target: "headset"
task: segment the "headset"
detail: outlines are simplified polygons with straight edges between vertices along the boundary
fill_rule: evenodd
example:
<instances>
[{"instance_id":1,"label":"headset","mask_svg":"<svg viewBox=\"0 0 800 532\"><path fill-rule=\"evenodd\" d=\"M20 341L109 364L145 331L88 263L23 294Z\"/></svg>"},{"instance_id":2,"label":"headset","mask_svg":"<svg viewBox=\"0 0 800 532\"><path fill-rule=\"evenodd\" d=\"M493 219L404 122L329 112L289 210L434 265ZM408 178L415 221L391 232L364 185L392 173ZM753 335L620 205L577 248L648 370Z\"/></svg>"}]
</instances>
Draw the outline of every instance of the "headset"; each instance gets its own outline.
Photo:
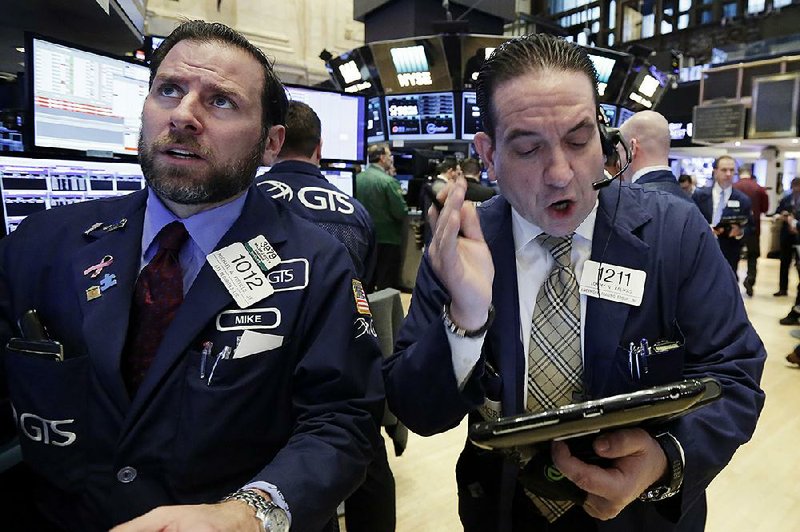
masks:
<instances>
[{"instance_id":1,"label":"headset","mask_svg":"<svg viewBox=\"0 0 800 532\"><path fill-rule=\"evenodd\" d=\"M607 127L600 119L598 122L598 127L602 151L605 157L610 157L616 149L617 144L621 144L625 154L625 163L619 171L612 176L592 183L593 190L598 190L607 186L614 180L624 173L630 165L632 158L631 150L621 133L619 129Z\"/></svg>"}]
</instances>

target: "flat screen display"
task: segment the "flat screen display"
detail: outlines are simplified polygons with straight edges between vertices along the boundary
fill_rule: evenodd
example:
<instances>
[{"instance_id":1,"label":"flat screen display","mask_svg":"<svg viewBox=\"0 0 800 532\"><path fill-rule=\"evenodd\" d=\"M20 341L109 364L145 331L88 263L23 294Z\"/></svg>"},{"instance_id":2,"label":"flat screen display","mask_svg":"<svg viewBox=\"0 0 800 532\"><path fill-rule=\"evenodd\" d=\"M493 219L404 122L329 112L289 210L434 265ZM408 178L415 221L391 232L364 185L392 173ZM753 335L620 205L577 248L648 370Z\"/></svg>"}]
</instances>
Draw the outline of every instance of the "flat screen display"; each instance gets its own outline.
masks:
<instances>
[{"instance_id":1,"label":"flat screen display","mask_svg":"<svg viewBox=\"0 0 800 532\"><path fill-rule=\"evenodd\" d=\"M367 142L370 143L382 142L386 140L386 136L385 121L383 117L383 112L382 98L378 96L368 98L367 105L366 121L367 137Z\"/></svg>"},{"instance_id":2,"label":"flat screen display","mask_svg":"<svg viewBox=\"0 0 800 532\"><path fill-rule=\"evenodd\" d=\"M351 170L329 169L322 169L321 172L328 182L334 185L341 191L350 196L354 196L354 174Z\"/></svg>"},{"instance_id":3,"label":"flat screen display","mask_svg":"<svg viewBox=\"0 0 800 532\"><path fill-rule=\"evenodd\" d=\"M797 135L798 91L800 84L800 73L791 73L774 76L758 77L754 79L753 105L748 138L768 138L793 137Z\"/></svg>"},{"instance_id":4,"label":"flat screen display","mask_svg":"<svg viewBox=\"0 0 800 532\"><path fill-rule=\"evenodd\" d=\"M33 142L35 147L57 148L85 152L91 150L119 154L136 155L143 103L148 93L149 69L145 66L33 37L30 69L33 105Z\"/></svg>"},{"instance_id":5,"label":"flat screen display","mask_svg":"<svg viewBox=\"0 0 800 532\"><path fill-rule=\"evenodd\" d=\"M452 92L440 92L438 93L399 95L394 96L386 95L387 118L389 139L420 140L455 140L455 121L454 98Z\"/></svg>"},{"instance_id":6,"label":"flat screen display","mask_svg":"<svg viewBox=\"0 0 800 532\"><path fill-rule=\"evenodd\" d=\"M316 90L293 86L286 86L288 97L292 100L304 102L313 109L321 121L322 151L322 160L337 160L358 162L365 160L365 102L363 96Z\"/></svg>"},{"instance_id":7,"label":"flat screen display","mask_svg":"<svg viewBox=\"0 0 800 532\"><path fill-rule=\"evenodd\" d=\"M472 140L477 132L482 131L482 125L480 115L480 111L477 102L476 92L472 91L464 91L462 94L462 119L461 138L465 140Z\"/></svg>"},{"instance_id":8,"label":"flat screen display","mask_svg":"<svg viewBox=\"0 0 800 532\"><path fill-rule=\"evenodd\" d=\"M601 103L600 108L604 115L606 119L606 125L612 127L616 127L617 107L611 104L605 104Z\"/></svg>"},{"instance_id":9,"label":"flat screen display","mask_svg":"<svg viewBox=\"0 0 800 532\"><path fill-rule=\"evenodd\" d=\"M96 162L53 159L39 159L23 157L7 157L0 157L0 194L2 201L5 234L10 234L25 217L35 212L62 205L113 196L123 195L143 188L145 184L140 166L134 163Z\"/></svg>"},{"instance_id":10,"label":"flat screen display","mask_svg":"<svg viewBox=\"0 0 800 532\"><path fill-rule=\"evenodd\" d=\"M634 112L624 107L620 107L619 110L617 126L615 127L619 127L632 116L633 116Z\"/></svg>"},{"instance_id":11,"label":"flat screen display","mask_svg":"<svg viewBox=\"0 0 800 532\"><path fill-rule=\"evenodd\" d=\"M596 55L589 53L588 55L593 64L597 72L598 78L598 92L600 96L605 96L606 91L616 60L608 57Z\"/></svg>"},{"instance_id":12,"label":"flat screen display","mask_svg":"<svg viewBox=\"0 0 800 532\"><path fill-rule=\"evenodd\" d=\"M428 92L452 90L452 81L441 37L429 37L413 39L378 42L369 44L385 94L403 94L417 92Z\"/></svg>"}]
</instances>

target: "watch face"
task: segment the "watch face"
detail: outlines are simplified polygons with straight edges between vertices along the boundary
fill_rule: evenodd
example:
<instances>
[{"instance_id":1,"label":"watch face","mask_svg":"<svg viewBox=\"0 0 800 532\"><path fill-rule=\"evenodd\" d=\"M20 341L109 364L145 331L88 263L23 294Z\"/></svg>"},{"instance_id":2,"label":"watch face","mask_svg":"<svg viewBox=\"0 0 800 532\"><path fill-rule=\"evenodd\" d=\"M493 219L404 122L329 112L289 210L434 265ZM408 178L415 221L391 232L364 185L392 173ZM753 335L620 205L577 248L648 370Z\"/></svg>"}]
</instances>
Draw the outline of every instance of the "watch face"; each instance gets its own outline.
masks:
<instances>
[{"instance_id":1,"label":"watch face","mask_svg":"<svg viewBox=\"0 0 800 532\"><path fill-rule=\"evenodd\" d=\"M281 509L277 507L273 507L266 515L266 524L268 532L288 532L289 528L289 523L287 514Z\"/></svg>"}]
</instances>

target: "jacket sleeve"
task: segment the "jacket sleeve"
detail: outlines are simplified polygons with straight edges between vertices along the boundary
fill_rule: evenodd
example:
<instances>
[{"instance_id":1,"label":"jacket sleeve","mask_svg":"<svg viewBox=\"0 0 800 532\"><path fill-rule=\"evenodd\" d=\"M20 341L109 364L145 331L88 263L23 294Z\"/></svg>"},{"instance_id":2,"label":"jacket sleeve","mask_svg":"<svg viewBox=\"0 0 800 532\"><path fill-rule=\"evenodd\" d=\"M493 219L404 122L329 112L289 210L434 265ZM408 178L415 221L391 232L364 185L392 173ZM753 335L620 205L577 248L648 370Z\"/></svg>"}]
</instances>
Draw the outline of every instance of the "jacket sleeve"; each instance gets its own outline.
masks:
<instances>
[{"instance_id":1,"label":"jacket sleeve","mask_svg":"<svg viewBox=\"0 0 800 532\"><path fill-rule=\"evenodd\" d=\"M335 517L337 505L362 483L375 448L380 444L379 424L384 410L383 385L380 372L381 355L371 324L372 320L361 303L357 307L354 274L345 253L314 263L316 274L311 277L305 315L292 342L298 342L297 353L298 358L292 378L293 417L296 421L291 437L270 463L252 480L268 482L278 487L292 511L292 530L321 530L329 518Z\"/></svg>"},{"instance_id":2,"label":"jacket sleeve","mask_svg":"<svg viewBox=\"0 0 800 532\"><path fill-rule=\"evenodd\" d=\"M669 430L682 444L685 455L685 476L681 496L673 498L680 501L682 514L698 499L714 477L728 464L737 448L751 438L765 400L760 384L766 354L764 346L748 319L734 274L724 263L716 241L697 213L691 213L684 227L678 252L680 270L676 314L685 342L684 378L715 377L723 387L721 399L679 419Z\"/></svg>"},{"instance_id":3,"label":"jacket sleeve","mask_svg":"<svg viewBox=\"0 0 800 532\"><path fill-rule=\"evenodd\" d=\"M395 220L402 221L407 214L408 210L405 200L403 197L399 183L396 179L392 178L391 181L387 181L388 184L385 191L390 214Z\"/></svg>"},{"instance_id":4,"label":"jacket sleeve","mask_svg":"<svg viewBox=\"0 0 800 532\"><path fill-rule=\"evenodd\" d=\"M467 413L481 404L484 396L478 376L482 373L483 363L479 362L463 389L459 390L453 367L452 357L441 315L444 302L448 299L447 293L435 277L426 253L420 267L409 313L400 331L393 355L384 362L384 377L389 408L408 428L421 435L429 435L446 431L458 425Z\"/></svg>"}]
</instances>

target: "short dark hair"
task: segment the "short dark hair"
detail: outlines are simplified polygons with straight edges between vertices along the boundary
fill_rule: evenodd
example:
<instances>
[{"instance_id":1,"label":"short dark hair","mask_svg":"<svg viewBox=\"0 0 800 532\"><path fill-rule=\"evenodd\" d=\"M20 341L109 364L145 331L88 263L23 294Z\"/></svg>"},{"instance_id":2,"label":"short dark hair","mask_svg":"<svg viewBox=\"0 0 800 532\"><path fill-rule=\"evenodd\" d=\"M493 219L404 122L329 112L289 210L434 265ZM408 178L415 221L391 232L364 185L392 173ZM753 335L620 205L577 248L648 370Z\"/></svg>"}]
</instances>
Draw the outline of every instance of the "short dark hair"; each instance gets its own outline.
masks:
<instances>
[{"instance_id":1,"label":"short dark hair","mask_svg":"<svg viewBox=\"0 0 800 532\"><path fill-rule=\"evenodd\" d=\"M735 158L729 155L722 155L713 160L712 167L714 170L718 168L719 162L723 160L724 159L729 159L734 162L734 166L736 163Z\"/></svg>"},{"instance_id":2,"label":"short dark hair","mask_svg":"<svg viewBox=\"0 0 800 532\"><path fill-rule=\"evenodd\" d=\"M691 175L685 174L683 174L679 176L678 181L680 183L684 183L686 182L693 183L693 179Z\"/></svg>"},{"instance_id":3,"label":"short dark hair","mask_svg":"<svg viewBox=\"0 0 800 532\"><path fill-rule=\"evenodd\" d=\"M597 90L597 72L586 51L580 46L547 34L532 34L511 39L498 46L481 66L476 84L477 100L484 131L494 140L495 131L494 112L492 105L492 96L498 85L527 73L548 68L565 71L583 72L591 82L594 98L594 104L598 106L599 98Z\"/></svg>"},{"instance_id":4,"label":"short dark hair","mask_svg":"<svg viewBox=\"0 0 800 532\"><path fill-rule=\"evenodd\" d=\"M154 52L150 65L150 77L149 84L151 88L157 72L163 60L172 48L178 43L185 40L200 42L207 42L218 41L240 49L248 53L262 65L264 76L264 85L262 95L262 128L265 134L271 126L285 124L288 101L284 87L274 72L272 63L261 50L252 44L242 35L226 25L219 23L211 23L200 20L191 20L182 23L174 30L170 34Z\"/></svg>"},{"instance_id":5,"label":"short dark hair","mask_svg":"<svg viewBox=\"0 0 800 532\"><path fill-rule=\"evenodd\" d=\"M286 130L284 142L278 157L283 158L293 155L307 157L312 157L321 140L321 123L319 117L311 107L304 102L296 101L289 101L286 119Z\"/></svg>"},{"instance_id":6,"label":"short dark hair","mask_svg":"<svg viewBox=\"0 0 800 532\"><path fill-rule=\"evenodd\" d=\"M480 161L474 158L467 158L462 160L460 165L461 165L462 172L466 175L480 175L482 168Z\"/></svg>"},{"instance_id":7,"label":"short dark hair","mask_svg":"<svg viewBox=\"0 0 800 532\"><path fill-rule=\"evenodd\" d=\"M447 172L447 171L456 169L459 165L458 161L455 157L451 156L446 156L437 166L437 172L440 174Z\"/></svg>"},{"instance_id":8,"label":"short dark hair","mask_svg":"<svg viewBox=\"0 0 800 532\"><path fill-rule=\"evenodd\" d=\"M388 150L388 144L384 143L380 143L369 146L367 154L368 154L368 162L373 163L377 163L380 159L383 154Z\"/></svg>"}]
</instances>

